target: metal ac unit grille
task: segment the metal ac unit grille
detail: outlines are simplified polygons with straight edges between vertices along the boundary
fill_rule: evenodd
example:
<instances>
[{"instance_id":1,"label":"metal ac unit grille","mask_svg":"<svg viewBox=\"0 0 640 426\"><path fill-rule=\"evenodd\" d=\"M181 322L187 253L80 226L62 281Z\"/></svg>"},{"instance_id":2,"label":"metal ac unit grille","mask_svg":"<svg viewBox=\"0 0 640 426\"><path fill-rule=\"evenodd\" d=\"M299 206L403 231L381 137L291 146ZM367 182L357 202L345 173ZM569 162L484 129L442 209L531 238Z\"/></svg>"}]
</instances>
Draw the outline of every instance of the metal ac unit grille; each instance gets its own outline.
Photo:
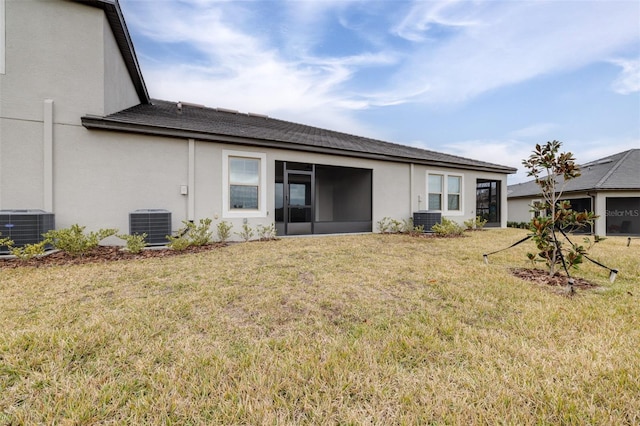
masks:
<instances>
[{"instance_id":1,"label":"metal ac unit grille","mask_svg":"<svg viewBox=\"0 0 640 426\"><path fill-rule=\"evenodd\" d=\"M51 230L55 229L55 218L53 213L49 213L42 210L0 210L0 232L2 238L7 237L13 241L15 247L23 247L29 244L37 244L44 240L43 234ZM8 247L4 246L0 246L0 253L9 253Z\"/></svg>"},{"instance_id":2,"label":"metal ac unit grille","mask_svg":"<svg viewBox=\"0 0 640 426\"><path fill-rule=\"evenodd\" d=\"M148 245L164 245L168 242L166 236L171 235L171 212L161 209L141 209L130 213L129 218L129 231L130 235L147 233L147 236L145 240Z\"/></svg>"},{"instance_id":3,"label":"metal ac unit grille","mask_svg":"<svg viewBox=\"0 0 640 426\"><path fill-rule=\"evenodd\" d=\"M433 225L441 223L441 212L417 211L419 212L414 212L413 217L414 226L424 226L424 232L430 232Z\"/></svg>"}]
</instances>

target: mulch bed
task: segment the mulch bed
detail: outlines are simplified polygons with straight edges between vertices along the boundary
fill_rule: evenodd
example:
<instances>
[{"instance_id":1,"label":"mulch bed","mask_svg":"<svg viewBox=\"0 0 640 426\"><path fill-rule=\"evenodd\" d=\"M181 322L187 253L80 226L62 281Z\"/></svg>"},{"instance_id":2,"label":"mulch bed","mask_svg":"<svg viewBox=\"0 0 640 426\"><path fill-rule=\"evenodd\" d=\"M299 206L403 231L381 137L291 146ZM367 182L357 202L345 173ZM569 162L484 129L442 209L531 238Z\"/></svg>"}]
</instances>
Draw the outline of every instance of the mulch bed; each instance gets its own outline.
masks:
<instances>
[{"instance_id":1,"label":"mulch bed","mask_svg":"<svg viewBox=\"0 0 640 426\"><path fill-rule=\"evenodd\" d=\"M31 267L41 267L74 265L92 263L104 263L117 261L141 259L169 257L179 255L202 252L212 250L227 245L220 243L216 243L198 247L193 246L181 251L174 250L169 248L158 248L146 249L136 255L123 250L119 247L113 246L101 246L82 256L73 256L61 251L54 252L27 260L23 260L16 258L4 257L0 257L0 269L8 268Z\"/></svg>"},{"instance_id":2,"label":"mulch bed","mask_svg":"<svg viewBox=\"0 0 640 426\"><path fill-rule=\"evenodd\" d=\"M515 276L532 283L551 287L556 290L561 291L566 291L568 287L568 277L557 272L552 276L550 276L547 270L540 269L514 268L509 271ZM593 290L599 288L599 286L587 280L577 277L573 277L574 282L573 286L575 290Z\"/></svg>"}]
</instances>

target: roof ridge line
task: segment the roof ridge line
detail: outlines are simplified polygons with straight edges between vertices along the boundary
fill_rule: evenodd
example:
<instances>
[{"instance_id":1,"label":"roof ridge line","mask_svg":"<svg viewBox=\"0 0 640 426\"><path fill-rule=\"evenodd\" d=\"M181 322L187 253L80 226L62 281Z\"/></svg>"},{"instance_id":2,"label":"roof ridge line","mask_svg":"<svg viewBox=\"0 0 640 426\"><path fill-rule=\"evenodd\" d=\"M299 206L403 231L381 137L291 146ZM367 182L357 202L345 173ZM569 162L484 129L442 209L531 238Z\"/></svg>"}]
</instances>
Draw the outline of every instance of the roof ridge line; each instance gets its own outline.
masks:
<instances>
[{"instance_id":1,"label":"roof ridge line","mask_svg":"<svg viewBox=\"0 0 640 426\"><path fill-rule=\"evenodd\" d=\"M600 188L611 176L620 166L625 159L631 154L633 150L628 150L616 163L603 177L602 179L595 184L594 188Z\"/></svg>"}]
</instances>

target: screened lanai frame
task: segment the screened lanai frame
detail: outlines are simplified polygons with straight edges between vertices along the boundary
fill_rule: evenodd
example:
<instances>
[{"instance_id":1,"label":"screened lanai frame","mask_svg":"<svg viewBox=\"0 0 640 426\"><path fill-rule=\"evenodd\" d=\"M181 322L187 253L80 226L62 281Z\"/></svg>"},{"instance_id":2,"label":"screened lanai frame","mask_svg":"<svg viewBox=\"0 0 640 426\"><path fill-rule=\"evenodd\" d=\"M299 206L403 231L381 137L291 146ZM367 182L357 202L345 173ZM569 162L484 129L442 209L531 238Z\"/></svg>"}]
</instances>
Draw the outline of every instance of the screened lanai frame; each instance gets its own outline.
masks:
<instances>
[{"instance_id":1,"label":"screened lanai frame","mask_svg":"<svg viewBox=\"0 0 640 426\"><path fill-rule=\"evenodd\" d=\"M369 169L295 162L275 161L275 208L274 217L278 235L295 235L372 232L373 171Z\"/></svg>"}]
</instances>

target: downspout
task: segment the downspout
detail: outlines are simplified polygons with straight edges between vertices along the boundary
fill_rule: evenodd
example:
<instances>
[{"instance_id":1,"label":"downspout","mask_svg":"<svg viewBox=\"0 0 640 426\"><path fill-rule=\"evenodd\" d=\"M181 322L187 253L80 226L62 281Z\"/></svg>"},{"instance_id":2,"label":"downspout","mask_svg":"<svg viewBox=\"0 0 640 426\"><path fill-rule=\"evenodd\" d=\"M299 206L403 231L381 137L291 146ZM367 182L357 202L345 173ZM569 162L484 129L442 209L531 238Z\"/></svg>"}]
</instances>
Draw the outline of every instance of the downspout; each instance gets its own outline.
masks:
<instances>
[{"instance_id":1,"label":"downspout","mask_svg":"<svg viewBox=\"0 0 640 426\"><path fill-rule=\"evenodd\" d=\"M413 203L414 185L414 163L410 163L410 192L409 197L410 201L409 205L410 209L409 213L409 217L413 217L414 207Z\"/></svg>"},{"instance_id":2,"label":"downspout","mask_svg":"<svg viewBox=\"0 0 640 426\"><path fill-rule=\"evenodd\" d=\"M48 212L53 212L53 100L49 99L44 100L43 137L43 209Z\"/></svg>"},{"instance_id":3,"label":"downspout","mask_svg":"<svg viewBox=\"0 0 640 426\"><path fill-rule=\"evenodd\" d=\"M187 221L195 221L195 139L188 139L188 176L187 199Z\"/></svg>"}]
</instances>

